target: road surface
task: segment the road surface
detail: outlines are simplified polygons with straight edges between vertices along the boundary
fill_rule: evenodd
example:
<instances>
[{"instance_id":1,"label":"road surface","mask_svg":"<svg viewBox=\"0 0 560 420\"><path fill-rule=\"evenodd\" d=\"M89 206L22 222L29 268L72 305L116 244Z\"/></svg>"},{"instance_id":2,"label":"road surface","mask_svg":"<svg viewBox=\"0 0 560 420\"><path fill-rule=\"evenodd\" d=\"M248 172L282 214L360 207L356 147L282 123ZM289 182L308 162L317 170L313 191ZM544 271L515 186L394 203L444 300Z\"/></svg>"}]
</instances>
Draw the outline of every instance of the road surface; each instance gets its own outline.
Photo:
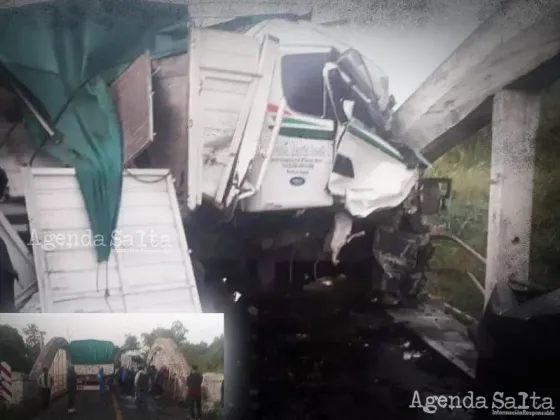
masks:
<instances>
[{"instance_id":1,"label":"road surface","mask_svg":"<svg viewBox=\"0 0 560 420\"><path fill-rule=\"evenodd\" d=\"M470 378L377 308L369 304L360 307L356 305L351 311L342 309L329 315L329 305L314 306L312 301L304 300L299 309L296 300L289 306L269 301L261 307L255 333L259 338L259 347L256 351L258 361L258 380L255 384L259 391L260 419L308 419L313 420L378 418L384 420L467 420L472 418L471 413L463 409L438 409L433 413L423 411L418 405L411 407L416 392L422 404L428 396L448 395L462 397L471 387Z\"/></svg>"},{"instance_id":2,"label":"road surface","mask_svg":"<svg viewBox=\"0 0 560 420\"><path fill-rule=\"evenodd\" d=\"M120 395L116 392L108 392L105 401L102 401L99 394L93 391L78 392L75 405L76 413L68 413L67 408L67 397L65 396L55 400L49 409L39 414L34 420L97 420L101 419L108 420L185 420L189 418L186 408L171 404L166 405L158 403L151 404L145 412L137 407L132 399ZM212 414L202 418L213 419Z\"/></svg>"}]
</instances>

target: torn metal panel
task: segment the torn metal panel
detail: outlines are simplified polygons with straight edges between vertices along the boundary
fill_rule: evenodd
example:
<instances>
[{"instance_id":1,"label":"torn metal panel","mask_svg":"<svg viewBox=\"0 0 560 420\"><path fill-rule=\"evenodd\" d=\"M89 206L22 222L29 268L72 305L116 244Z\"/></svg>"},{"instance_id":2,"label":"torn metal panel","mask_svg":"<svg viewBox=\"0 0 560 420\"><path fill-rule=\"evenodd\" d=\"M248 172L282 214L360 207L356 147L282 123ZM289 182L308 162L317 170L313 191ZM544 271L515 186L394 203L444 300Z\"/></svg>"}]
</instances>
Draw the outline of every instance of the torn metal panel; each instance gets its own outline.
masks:
<instances>
[{"instance_id":1,"label":"torn metal panel","mask_svg":"<svg viewBox=\"0 0 560 420\"><path fill-rule=\"evenodd\" d=\"M366 217L376 211L400 205L409 195L419 179L419 170L408 168L400 152L380 137L360 126L359 122L352 120L341 137L336 154L339 160L344 159L352 169L352 177L347 173L340 173L340 168L334 167L328 181L328 189L333 196L342 197L346 208L351 214L357 217Z\"/></svg>"},{"instance_id":2,"label":"torn metal panel","mask_svg":"<svg viewBox=\"0 0 560 420\"><path fill-rule=\"evenodd\" d=\"M426 282L425 269L433 251L427 234L417 234L409 232L381 228L376 231L373 246L373 254L383 270L382 289L394 295L399 298L416 294Z\"/></svg>"},{"instance_id":3,"label":"torn metal panel","mask_svg":"<svg viewBox=\"0 0 560 420\"><path fill-rule=\"evenodd\" d=\"M497 283L491 295L487 306L487 310L501 317L525 320L537 317L556 315L560 315L560 289L549 291L536 290L528 285L525 287L517 286L512 283L511 284Z\"/></svg>"},{"instance_id":4,"label":"torn metal panel","mask_svg":"<svg viewBox=\"0 0 560 420\"><path fill-rule=\"evenodd\" d=\"M121 125L123 136L123 161L126 166L147 149L154 139L152 95L152 79L150 58L147 52L134 61L128 69L117 78L111 87L112 94Z\"/></svg>"},{"instance_id":5,"label":"torn metal panel","mask_svg":"<svg viewBox=\"0 0 560 420\"><path fill-rule=\"evenodd\" d=\"M154 126L156 133L154 144L146 151L152 167L169 168L174 179L177 196L182 216L186 215L189 189L187 187L187 173L190 163L188 151L189 146L188 135L189 114L188 109L189 85L188 56L184 54L153 61L154 77L153 83L154 95Z\"/></svg>"},{"instance_id":6,"label":"torn metal panel","mask_svg":"<svg viewBox=\"0 0 560 420\"><path fill-rule=\"evenodd\" d=\"M342 249L348 242L350 238L352 232L353 220L349 214L345 212L337 212L334 217L334 225L329 247L332 252L332 261L335 266L339 263L338 257Z\"/></svg>"},{"instance_id":7,"label":"torn metal panel","mask_svg":"<svg viewBox=\"0 0 560 420\"><path fill-rule=\"evenodd\" d=\"M530 390L541 398L548 397L555 401L560 398L557 379L560 374L557 363L559 351L558 340L560 333L558 326L560 321L560 307L558 300L559 292L542 290L532 287L526 287L499 282L496 286L485 309L485 312L477 327L475 341L479 356L476 373L477 379L477 394L489 398L496 392L502 392L506 395L513 395Z\"/></svg>"}]
</instances>

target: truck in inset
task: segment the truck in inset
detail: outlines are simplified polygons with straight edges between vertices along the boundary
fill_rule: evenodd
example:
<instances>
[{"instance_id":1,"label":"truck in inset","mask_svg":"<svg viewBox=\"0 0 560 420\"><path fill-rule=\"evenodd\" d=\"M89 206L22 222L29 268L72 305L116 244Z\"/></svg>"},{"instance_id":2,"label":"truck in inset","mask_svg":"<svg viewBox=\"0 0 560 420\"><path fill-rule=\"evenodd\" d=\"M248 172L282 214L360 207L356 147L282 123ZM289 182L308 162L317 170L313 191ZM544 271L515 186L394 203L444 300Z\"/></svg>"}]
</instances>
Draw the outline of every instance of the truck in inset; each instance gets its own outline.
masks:
<instances>
[{"instance_id":1,"label":"truck in inset","mask_svg":"<svg viewBox=\"0 0 560 420\"><path fill-rule=\"evenodd\" d=\"M97 340L89 339L91 340L77 340L69 342L70 361L76 372L77 376L77 389L80 391L92 391L99 390L99 381L97 376L101 368L103 369L106 383L105 384L106 389L110 388L111 383L110 379L113 375L115 371L115 344L109 341Z\"/></svg>"}]
</instances>

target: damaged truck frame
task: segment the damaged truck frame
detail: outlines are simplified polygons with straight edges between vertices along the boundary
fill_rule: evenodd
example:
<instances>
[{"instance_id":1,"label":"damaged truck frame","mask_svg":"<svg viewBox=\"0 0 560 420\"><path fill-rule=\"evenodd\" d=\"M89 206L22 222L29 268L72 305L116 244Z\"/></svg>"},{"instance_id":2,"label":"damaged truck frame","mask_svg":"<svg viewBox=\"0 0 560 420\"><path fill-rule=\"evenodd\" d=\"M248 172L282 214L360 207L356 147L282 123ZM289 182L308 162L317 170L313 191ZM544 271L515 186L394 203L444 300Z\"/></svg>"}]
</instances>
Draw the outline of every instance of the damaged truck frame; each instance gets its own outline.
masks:
<instances>
[{"instance_id":1,"label":"damaged truck frame","mask_svg":"<svg viewBox=\"0 0 560 420\"><path fill-rule=\"evenodd\" d=\"M177 253L187 269L182 275L182 288L192 288L193 279L183 279L194 275L203 310L213 311L214 296L225 289L251 295L296 291L323 277L343 274L350 281L364 282L370 290L382 291L388 302L396 304L421 292L433 249L424 217L442 210L452 190L448 179L425 178L424 171L430 165L416 151L392 138L391 122L395 100L389 92L387 76L364 55L325 32L325 28L302 20L268 19L240 32L190 27L188 53L160 59L151 59L148 53L138 58L126 72L134 79L116 86L113 92L123 134L124 162L135 201L143 191L152 194L150 182L131 184L134 170L137 177L150 168L167 168L176 182L167 184L166 194L176 194L169 204L183 219L185 232L179 242L185 250ZM64 292L76 298L87 288L65 279ZM95 274L92 270L87 299L93 299ZM125 217L134 219L131 211L121 213L119 224L126 223ZM41 290L49 287L35 267ZM165 288L154 284L153 275L145 291ZM30 106L22 92L15 92L24 106ZM176 226L176 214L169 214L169 226ZM78 184L72 182L73 194L79 194ZM193 297L193 308L199 308L198 297ZM51 291L42 291L43 301ZM136 293L130 288L122 296ZM139 296L133 306L140 309ZM107 279L106 301L110 284Z\"/></svg>"},{"instance_id":2,"label":"damaged truck frame","mask_svg":"<svg viewBox=\"0 0 560 420\"><path fill-rule=\"evenodd\" d=\"M255 25L243 34L196 28L191 28L189 57L168 59L157 63L155 129L158 134L188 145L186 172L177 174L179 199L188 212L186 230L195 263L203 305L219 281L226 278L235 290L248 294L275 293L300 289L324 276L342 274L352 281L366 282L394 303L417 294L425 283L425 274L432 252L428 226L423 223L424 216L440 212L450 194L450 180L423 177L427 163L417 152L391 138L391 123L394 98L390 95L386 75L358 51L334 39L320 27L309 22L272 19ZM179 105L187 109L188 133L180 132L185 123L169 124L168 117L157 119L166 110L157 101L158 94L176 96L165 82L166 73L177 80L182 63L188 66L188 76L181 78L189 93ZM157 139L146 154L158 161ZM160 101L176 107L178 103L168 98ZM167 115L181 115L168 108Z\"/></svg>"}]
</instances>

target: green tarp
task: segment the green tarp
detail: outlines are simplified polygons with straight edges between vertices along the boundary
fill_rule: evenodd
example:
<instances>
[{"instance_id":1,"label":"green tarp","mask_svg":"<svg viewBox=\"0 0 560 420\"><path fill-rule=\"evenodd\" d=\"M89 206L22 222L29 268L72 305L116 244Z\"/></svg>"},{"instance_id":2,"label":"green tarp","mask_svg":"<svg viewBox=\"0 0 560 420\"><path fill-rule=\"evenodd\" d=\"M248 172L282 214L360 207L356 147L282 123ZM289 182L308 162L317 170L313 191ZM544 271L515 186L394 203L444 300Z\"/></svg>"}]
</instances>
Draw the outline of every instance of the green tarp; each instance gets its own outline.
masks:
<instances>
[{"instance_id":1,"label":"green tarp","mask_svg":"<svg viewBox=\"0 0 560 420\"><path fill-rule=\"evenodd\" d=\"M69 346L70 348L70 360L73 365L111 364L114 363L115 347L113 343L109 341L91 340L78 340L70 342Z\"/></svg>"},{"instance_id":2,"label":"green tarp","mask_svg":"<svg viewBox=\"0 0 560 420\"><path fill-rule=\"evenodd\" d=\"M60 145L48 140L44 131L30 113L25 116L25 124L34 146L76 169L76 174L83 196L92 232L106 239L97 249L98 262L107 261L111 252L111 235L117 224L122 183L123 164L122 135L110 92L109 85L128 65L148 49L154 59L187 52L187 6L137 0L54 0L49 2L19 7L0 11L0 62L33 97L38 106L55 125L62 137Z\"/></svg>"}]
</instances>

